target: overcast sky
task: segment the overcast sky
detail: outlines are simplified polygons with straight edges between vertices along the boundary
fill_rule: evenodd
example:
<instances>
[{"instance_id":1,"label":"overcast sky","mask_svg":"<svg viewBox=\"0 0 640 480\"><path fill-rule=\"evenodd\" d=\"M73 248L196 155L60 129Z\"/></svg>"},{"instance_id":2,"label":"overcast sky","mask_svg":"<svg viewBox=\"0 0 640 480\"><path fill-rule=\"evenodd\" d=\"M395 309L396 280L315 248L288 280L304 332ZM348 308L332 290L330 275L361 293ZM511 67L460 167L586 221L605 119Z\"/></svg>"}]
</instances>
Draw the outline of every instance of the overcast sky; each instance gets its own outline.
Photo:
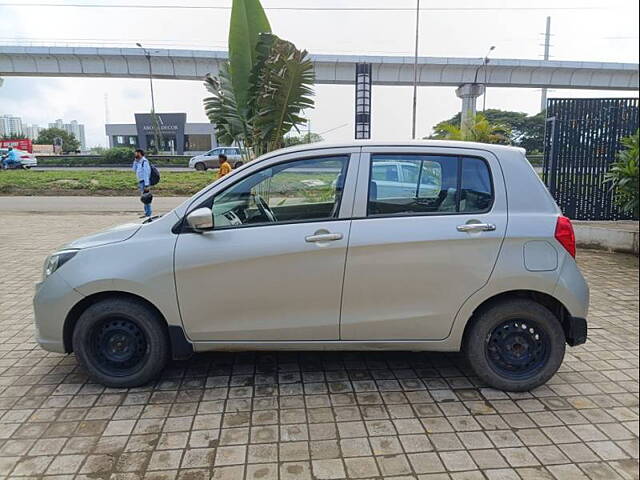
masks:
<instances>
[{"instance_id":1,"label":"overcast sky","mask_svg":"<svg viewBox=\"0 0 640 480\"><path fill-rule=\"evenodd\" d=\"M422 0L422 6L428 8L492 7L488 10L426 10L421 13L419 54L426 56L482 57L491 45L495 45L494 58L541 58L546 15L552 16L552 59L624 62L638 63L638 0L540 0L536 2L515 0ZM230 6L231 0L0 0L1 43L70 44L133 46L137 42L151 46L226 50L230 11L214 9L141 9L133 5ZM413 51L415 13L407 11L309 11L269 10L268 7L414 7L416 1L343 0L263 0L274 33L313 53L335 53L411 55ZM4 87L0 87L0 114L20 115L25 122L45 126L57 118L75 119L86 125L88 146L106 145L104 126L107 112L110 123L133 123L134 112L148 112L150 108L148 81L126 79L56 78L5 77ZM323 135L328 140L347 140L353 138L353 86L316 86L316 109L310 114L312 131L323 132L347 124ZM377 87L373 91L372 138L409 138L411 131L411 87ZM186 112L189 122L207 121L201 105L205 92L201 82L157 80L155 84L157 112ZM452 87L421 87L418 101L418 131L421 136L429 134L434 124L455 114L461 107ZM532 89L489 88L486 107L538 113L541 91ZM549 97L588 96L631 96L638 93L556 90L549 93ZM125 5L127 8L96 8L28 6L42 2L53 4ZM540 10L512 10L534 6Z\"/></svg>"}]
</instances>

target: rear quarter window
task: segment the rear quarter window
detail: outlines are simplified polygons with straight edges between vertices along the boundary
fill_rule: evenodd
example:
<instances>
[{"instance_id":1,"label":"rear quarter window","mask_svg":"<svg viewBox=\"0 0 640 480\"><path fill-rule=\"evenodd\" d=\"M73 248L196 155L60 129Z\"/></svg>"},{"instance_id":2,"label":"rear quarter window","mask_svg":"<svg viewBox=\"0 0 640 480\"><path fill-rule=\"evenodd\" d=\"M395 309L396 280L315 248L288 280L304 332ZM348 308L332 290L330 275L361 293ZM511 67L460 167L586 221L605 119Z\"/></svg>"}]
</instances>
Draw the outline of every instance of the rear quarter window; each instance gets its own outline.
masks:
<instances>
[{"instance_id":1,"label":"rear quarter window","mask_svg":"<svg viewBox=\"0 0 640 480\"><path fill-rule=\"evenodd\" d=\"M493 201L493 193L491 177L487 163L482 159L471 157L464 157L462 161L460 204L459 212L472 213L483 212L489 210Z\"/></svg>"}]
</instances>

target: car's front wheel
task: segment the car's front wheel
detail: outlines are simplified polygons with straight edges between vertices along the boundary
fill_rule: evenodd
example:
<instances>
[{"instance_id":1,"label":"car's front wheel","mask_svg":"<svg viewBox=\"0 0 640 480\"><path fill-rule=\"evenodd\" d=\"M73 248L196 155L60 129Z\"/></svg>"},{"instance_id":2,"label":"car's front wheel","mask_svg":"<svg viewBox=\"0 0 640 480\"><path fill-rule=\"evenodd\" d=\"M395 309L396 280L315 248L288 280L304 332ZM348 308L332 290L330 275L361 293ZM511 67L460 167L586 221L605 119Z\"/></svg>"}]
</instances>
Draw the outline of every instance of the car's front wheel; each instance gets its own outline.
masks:
<instances>
[{"instance_id":1,"label":"car's front wheel","mask_svg":"<svg viewBox=\"0 0 640 480\"><path fill-rule=\"evenodd\" d=\"M142 386L158 376L168 361L170 348L166 329L155 311L139 301L127 298L113 298L100 301L88 307L79 318L74 329L72 339L74 351L78 360L92 379L106 386L120 388Z\"/></svg>"},{"instance_id":2,"label":"car's front wheel","mask_svg":"<svg viewBox=\"0 0 640 480\"><path fill-rule=\"evenodd\" d=\"M206 165L202 162L199 162L194 165L196 166L194 166L197 171L206 171L207 169Z\"/></svg>"},{"instance_id":3,"label":"car's front wheel","mask_svg":"<svg viewBox=\"0 0 640 480\"><path fill-rule=\"evenodd\" d=\"M507 391L526 391L542 385L554 375L563 361L565 349L565 336L561 324L552 312L542 305L529 299L514 299L495 304L479 313L466 333L464 345L465 353L472 368L479 378L492 387Z\"/></svg>"},{"instance_id":4,"label":"car's front wheel","mask_svg":"<svg viewBox=\"0 0 640 480\"><path fill-rule=\"evenodd\" d=\"M236 161L234 164L233 168L236 169L242 166L243 164L243 162L241 161Z\"/></svg>"}]
</instances>

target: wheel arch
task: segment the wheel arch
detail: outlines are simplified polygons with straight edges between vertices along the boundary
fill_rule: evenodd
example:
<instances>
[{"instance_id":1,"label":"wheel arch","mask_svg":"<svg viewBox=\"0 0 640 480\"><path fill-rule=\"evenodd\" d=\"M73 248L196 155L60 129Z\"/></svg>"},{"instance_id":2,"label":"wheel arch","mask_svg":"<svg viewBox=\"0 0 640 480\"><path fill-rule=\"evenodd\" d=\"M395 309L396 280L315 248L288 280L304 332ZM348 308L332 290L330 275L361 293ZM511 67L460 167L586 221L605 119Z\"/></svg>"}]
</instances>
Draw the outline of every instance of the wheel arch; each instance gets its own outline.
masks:
<instances>
[{"instance_id":1,"label":"wheel arch","mask_svg":"<svg viewBox=\"0 0 640 480\"><path fill-rule=\"evenodd\" d=\"M100 301L110 298L128 298L141 303L153 310L161 320L162 325L166 328L167 334L170 341L170 346L172 358L177 359L188 358L193 352L193 346L187 339L182 327L177 325L170 325L161 311L150 301L139 295L128 292L120 291L102 291L85 297L73 306L65 318L63 329L63 339L64 349L66 353L72 353L73 349L72 338L74 330L78 320L84 311L92 305Z\"/></svg>"},{"instance_id":2,"label":"wheel arch","mask_svg":"<svg viewBox=\"0 0 640 480\"><path fill-rule=\"evenodd\" d=\"M564 304L559 300L550 294L534 290L520 289L515 290L511 290L499 293L486 299L475 308L465 325L462 337L462 346L466 341L467 335L470 330L472 325L476 322L480 314L495 304L512 299L525 298L532 300L547 308L557 319L560 323L565 333L565 341L567 339L570 326L569 325L570 313Z\"/></svg>"}]
</instances>

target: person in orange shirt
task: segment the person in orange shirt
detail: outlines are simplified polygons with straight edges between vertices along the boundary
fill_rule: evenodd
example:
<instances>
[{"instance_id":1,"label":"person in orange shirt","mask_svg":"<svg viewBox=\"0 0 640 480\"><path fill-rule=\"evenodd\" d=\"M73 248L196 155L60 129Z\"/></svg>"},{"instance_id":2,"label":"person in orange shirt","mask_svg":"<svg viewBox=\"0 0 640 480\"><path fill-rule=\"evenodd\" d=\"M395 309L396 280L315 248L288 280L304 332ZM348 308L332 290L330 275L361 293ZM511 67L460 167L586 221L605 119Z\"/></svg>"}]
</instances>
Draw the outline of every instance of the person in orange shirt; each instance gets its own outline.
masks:
<instances>
[{"instance_id":1,"label":"person in orange shirt","mask_svg":"<svg viewBox=\"0 0 640 480\"><path fill-rule=\"evenodd\" d=\"M232 171L232 168L225 154L220 154L218 155L219 163L218 175L217 178L219 179L228 174Z\"/></svg>"}]
</instances>

